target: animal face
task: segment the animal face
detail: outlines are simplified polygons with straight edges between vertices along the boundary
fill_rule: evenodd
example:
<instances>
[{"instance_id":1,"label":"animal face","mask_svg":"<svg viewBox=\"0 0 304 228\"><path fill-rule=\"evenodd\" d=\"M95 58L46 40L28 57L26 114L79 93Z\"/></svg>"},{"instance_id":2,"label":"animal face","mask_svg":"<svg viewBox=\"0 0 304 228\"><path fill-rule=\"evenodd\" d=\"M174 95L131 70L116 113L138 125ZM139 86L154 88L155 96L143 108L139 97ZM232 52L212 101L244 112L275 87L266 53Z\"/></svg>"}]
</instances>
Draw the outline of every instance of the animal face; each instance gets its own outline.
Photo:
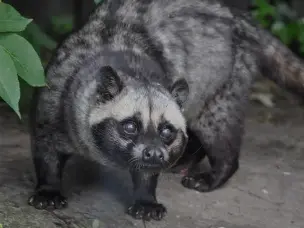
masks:
<instances>
[{"instance_id":1,"label":"animal face","mask_svg":"<svg viewBox=\"0 0 304 228\"><path fill-rule=\"evenodd\" d=\"M100 101L90 114L89 119L91 130L95 145L99 149L103 156L120 165L136 169L160 170L170 167L182 154L188 139L186 131L186 122L181 112L180 107L185 99L188 89L187 84L183 81L179 81L174 84L169 91L158 85L150 85L138 83L130 85L125 85L120 79L117 73L110 67L103 67L100 73L102 79L100 83L99 91Z\"/></svg>"}]
</instances>

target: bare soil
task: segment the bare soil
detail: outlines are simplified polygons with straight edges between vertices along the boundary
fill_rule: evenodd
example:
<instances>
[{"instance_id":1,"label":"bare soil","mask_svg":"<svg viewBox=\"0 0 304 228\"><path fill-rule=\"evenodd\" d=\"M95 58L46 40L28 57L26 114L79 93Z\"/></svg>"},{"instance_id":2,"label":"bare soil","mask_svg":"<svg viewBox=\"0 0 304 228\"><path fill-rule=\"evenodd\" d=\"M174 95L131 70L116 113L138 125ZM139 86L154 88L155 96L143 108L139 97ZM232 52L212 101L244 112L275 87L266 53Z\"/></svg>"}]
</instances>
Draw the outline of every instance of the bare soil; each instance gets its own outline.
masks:
<instances>
[{"instance_id":1,"label":"bare soil","mask_svg":"<svg viewBox=\"0 0 304 228\"><path fill-rule=\"evenodd\" d=\"M222 188L210 193L199 193L183 188L180 183L181 175L166 173L161 178L158 190L158 199L167 206L168 214L164 221L146 223L147 227L206 228L304 228L304 110L295 99L284 99L278 102L274 108L267 108L252 102L247 111L246 130L242 152L240 168L236 175ZM59 227L90 228L94 220L99 220L100 228L123 227L144 227L141 221L134 220L124 213L125 209L131 198L131 183L128 175L124 172L114 173L89 161L85 161L80 158L75 158L68 163L65 176L66 193L69 198L69 207L63 210L53 211L37 210L27 205L27 199L34 189L33 167L30 155L29 137L27 132L26 121L22 122L4 105L0 106L0 223L5 228L52 228Z\"/></svg>"}]
</instances>

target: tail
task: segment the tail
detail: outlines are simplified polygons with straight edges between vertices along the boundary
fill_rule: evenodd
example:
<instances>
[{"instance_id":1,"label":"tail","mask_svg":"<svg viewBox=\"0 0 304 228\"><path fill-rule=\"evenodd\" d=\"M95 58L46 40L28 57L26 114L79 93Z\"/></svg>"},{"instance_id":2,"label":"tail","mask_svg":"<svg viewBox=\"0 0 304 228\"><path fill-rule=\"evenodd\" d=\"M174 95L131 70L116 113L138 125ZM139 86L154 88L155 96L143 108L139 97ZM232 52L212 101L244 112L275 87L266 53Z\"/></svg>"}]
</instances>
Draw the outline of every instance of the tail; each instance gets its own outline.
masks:
<instances>
[{"instance_id":1,"label":"tail","mask_svg":"<svg viewBox=\"0 0 304 228\"><path fill-rule=\"evenodd\" d=\"M298 57L285 45L277 38L269 32L253 22L251 18L245 15L238 14L235 19L236 29L237 36L241 38L241 42L246 44L246 48L250 49L257 58L258 62L258 66L262 75L270 79L283 88L299 95L304 96L304 62Z\"/></svg>"}]
</instances>

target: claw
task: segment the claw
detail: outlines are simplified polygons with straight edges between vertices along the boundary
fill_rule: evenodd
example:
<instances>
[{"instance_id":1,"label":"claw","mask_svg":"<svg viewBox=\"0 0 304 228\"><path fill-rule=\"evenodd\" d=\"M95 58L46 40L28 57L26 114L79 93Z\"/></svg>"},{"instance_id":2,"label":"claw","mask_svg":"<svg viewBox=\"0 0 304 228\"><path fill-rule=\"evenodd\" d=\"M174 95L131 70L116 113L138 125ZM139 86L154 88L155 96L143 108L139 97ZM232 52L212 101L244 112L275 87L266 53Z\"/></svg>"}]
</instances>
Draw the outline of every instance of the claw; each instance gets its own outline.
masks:
<instances>
[{"instance_id":1,"label":"claw","mask_svg":"<svg viewBox=\"0 0 304 228\"><path fill-rule=\"evenodd\" d=\"M35 207L35 208L40 210L43 209L47 209L45 208L50 207L53 209L59 209L63 208L67 206L67 202L66 198L61 195L59 191L39 190L41 191L38 191L28 199L28 204L31 206Z\"/></svg>"},{"instance_id":2,"label":"claw","mask_svg":"<svg viewBox=\"0 0 304 228\"><path fill-rule=\"evenodd\" d=\"M136 202L135 204L128 208L127 213L136 219L144 219L145 221L149 221L152 219L159 221L163 218L165 217L167 211L165 207L161 204L156 203L144 202Z\"/></svg>"}]
</instances>

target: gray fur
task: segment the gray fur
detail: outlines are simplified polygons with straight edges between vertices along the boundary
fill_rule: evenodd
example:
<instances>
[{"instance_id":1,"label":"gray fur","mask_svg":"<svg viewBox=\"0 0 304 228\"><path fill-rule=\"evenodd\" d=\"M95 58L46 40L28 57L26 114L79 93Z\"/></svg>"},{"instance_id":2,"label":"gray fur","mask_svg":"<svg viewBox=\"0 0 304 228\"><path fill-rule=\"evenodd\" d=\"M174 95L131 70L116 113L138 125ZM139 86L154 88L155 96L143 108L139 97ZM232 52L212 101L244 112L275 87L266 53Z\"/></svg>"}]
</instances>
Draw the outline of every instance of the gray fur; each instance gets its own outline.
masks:
<instances>
[{"instance_id":1,"label":"gray fur","mask_svg":"<svg viewBox=\"0 0 304 228\"><path fill-rule=\"evenodd\" d=\"M118 119L124 117L128 110L131 114L136 109L146 115L145 128L147 129L155 109L154 126L162 111L167 120L171 120L186 135L186 127L196 135L209 159L212 167L212 172L186 176L182 182L184 186L200 191L212 191L226 182L238 168L238 160L244 126L244 114L252 81L258 73L267 71L270 78L294 91L302 93L304 78L303 64L282 44L267 32L252 23L246 15L221 5L218 1L208 0L105 0L92 14L88 22L78 31L70 35L58 48L46 71L48 87L40 89L34 101L33 128L32 141L34 157L44 157L46 162L54 158L50 154L62 153L67 154L79 153L103 163L103 156L96 147L90 134L91 126L110 116ZM120 92L116 86L111 91L116 94L114 99L107 104L98 103L100 98L96 91L98 84L98 68L108 65L114 68L128 89ZM186 99L174 100L175 91L170 90L174 82L184 78L188 87L185 91L190 91ZM123 96L126 100L119 111L112 109ZM130 142L121 140L119 144L124 145ZM170 147L181 147L178 143ZM152 111L148 108L153 104ZM105 163L110 162L106 158ZM183 111L182 115L179 106ZM43 149L43 154L39 155Z\"/></svg>"}]
</instances>

